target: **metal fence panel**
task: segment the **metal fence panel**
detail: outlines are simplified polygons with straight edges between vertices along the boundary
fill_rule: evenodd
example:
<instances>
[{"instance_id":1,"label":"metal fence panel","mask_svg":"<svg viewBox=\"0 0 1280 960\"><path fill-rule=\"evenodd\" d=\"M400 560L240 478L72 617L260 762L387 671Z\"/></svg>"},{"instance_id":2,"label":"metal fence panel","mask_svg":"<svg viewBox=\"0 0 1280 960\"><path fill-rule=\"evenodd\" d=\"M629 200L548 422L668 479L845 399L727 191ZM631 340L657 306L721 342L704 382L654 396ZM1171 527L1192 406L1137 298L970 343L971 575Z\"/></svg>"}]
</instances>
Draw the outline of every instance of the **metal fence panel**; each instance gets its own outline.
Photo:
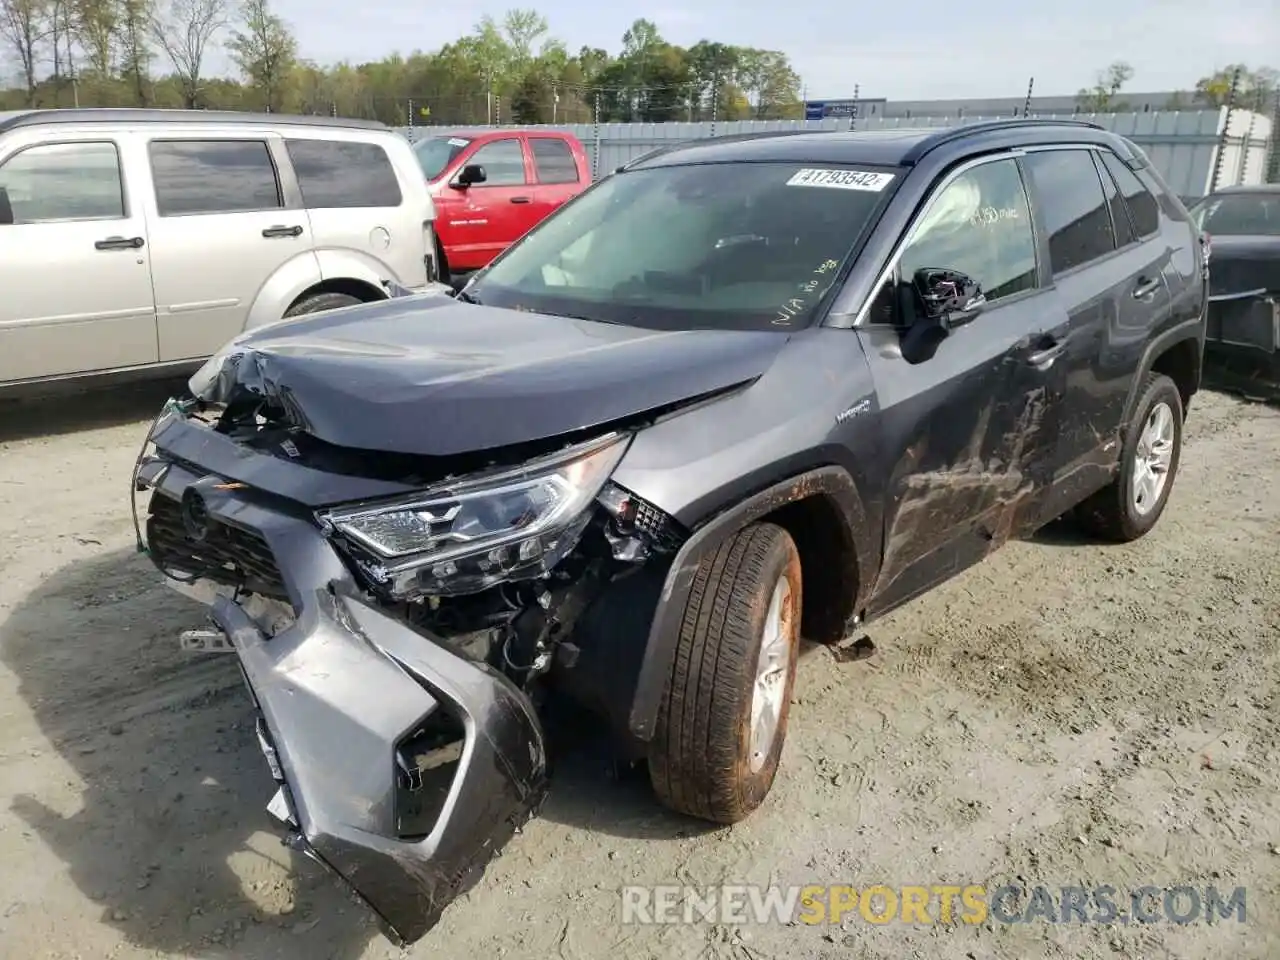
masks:
<instances>
[{"instance_id":1,"label":"metal fence panel","mask_svg":"<svg viewBox=\"0 0 1280 960\"><path fill-rule=\"evenodd\" d=\"M1076 118L1093 121L1128 138L1141 147L1172 188L1184 197L1201 197L1209 188L1220 148L1223 154L1220 184L1261 181L1273 141L1271 118L1238 110L1232 114L1230 131L1223 131L1226 109L1082 115ZM534 125L535 129L570 131L586 148L596 177L604 176L621 165L653 149L670 143L725 135L786 130L830 131L850 129L849 119L829 118L815 121L795 120ZM855 123L858 130L937 128L1008 117L948 116L860 117ZM400 128L411 140L492 128L431 126Z\"/></svg>"}]
</instances>

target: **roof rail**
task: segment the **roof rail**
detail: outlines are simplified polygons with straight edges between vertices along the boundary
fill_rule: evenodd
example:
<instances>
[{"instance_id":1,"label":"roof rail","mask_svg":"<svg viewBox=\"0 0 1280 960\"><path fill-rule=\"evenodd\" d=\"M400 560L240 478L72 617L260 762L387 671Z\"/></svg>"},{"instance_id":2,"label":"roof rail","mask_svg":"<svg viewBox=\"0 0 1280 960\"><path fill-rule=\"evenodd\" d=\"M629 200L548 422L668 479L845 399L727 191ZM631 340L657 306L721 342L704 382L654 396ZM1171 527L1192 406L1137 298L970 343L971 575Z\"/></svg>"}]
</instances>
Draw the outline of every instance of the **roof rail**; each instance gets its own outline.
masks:
<instances>
[{"instance_id":1,"label":"roof rail","mask_svg":"<svg viewBox=\"0 0 1280 960\"><path fill-rule=\"evenodd\" d=\"M297 125L368 129L388 129L381 121L322 116L155 108L126 108L75 108L31 109L0 117L0 131L14 128L62 123L156 123L169 122L187 124Z\"/></svg>"},{"instance_id":2,"label":"roof rail","mask_svg":"<svg viewBox=\"0 0 1280 960\"><path fill-rule=\"evenodd\" d=\"M1040 118L1021 117L1015 118L988 120L939 128L936 135L925 138L909 150L902 158L903 163L910 165L917 163L924 155L943 145L976 134L1011 129L1033 127L1062 127L1094 129L1101 131L1107 129L1095 122L1070 118Z\"/></svg>"},{"instance_id":3,"label":"roof rail","mask_svg":"<svg viewBox=\"0 0 1280 960\"><path fill-rule=\"evenodd\" d=\"M676 149L708 143L718 144L801 135L808 135L841 132L833 130L811 130L803 129L794 129L737 133L711 137L696 137L680 140L673 140L669 143L655 148L629 160L615 169L614 172L623 172L649 159L666 154Z\"/></svg>"}]
</instances>

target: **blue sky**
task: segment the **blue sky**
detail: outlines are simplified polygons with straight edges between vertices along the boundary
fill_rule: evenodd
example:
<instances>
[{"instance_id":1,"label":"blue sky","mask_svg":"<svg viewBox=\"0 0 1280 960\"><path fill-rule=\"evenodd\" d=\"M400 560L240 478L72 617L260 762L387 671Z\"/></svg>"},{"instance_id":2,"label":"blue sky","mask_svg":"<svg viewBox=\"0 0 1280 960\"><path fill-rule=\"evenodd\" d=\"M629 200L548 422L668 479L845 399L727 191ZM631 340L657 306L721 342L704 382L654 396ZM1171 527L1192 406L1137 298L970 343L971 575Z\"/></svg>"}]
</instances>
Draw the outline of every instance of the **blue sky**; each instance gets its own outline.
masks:
<instances>
[{"instance_id":1,"label":"blue sky","mask_svg":"<svg viewBox=\"0 0 1280 960\"><path fill-rule=\"evenodd\" d=\"M1090 83L1096 70L1119 58L1135 67L1131 91L1189 88L1199 76L1231 61L1280 67L1280 0L1078 0L1054 4L1009 0L895 0L889 3L850 4L842 0L658 0L651 5L594 3L590 0L543 0L537 4L482 0L471 4L428 0L275 0L277 12L290 23L299 38L302 56L320 61L372 59L393 50L434 49L468 31L485 12L498 17L511 6L533 6L548 19L552 31L574 50L585 44L619 50L622 33L637 16L654 20L668 41L686 45L705 37L736 44L782 49L790 56L811 97L849 96L858 83L864 95L901 99L1021 95L1034 74L1038 93L1070 94Z\"/></svg>"}]
</instances>

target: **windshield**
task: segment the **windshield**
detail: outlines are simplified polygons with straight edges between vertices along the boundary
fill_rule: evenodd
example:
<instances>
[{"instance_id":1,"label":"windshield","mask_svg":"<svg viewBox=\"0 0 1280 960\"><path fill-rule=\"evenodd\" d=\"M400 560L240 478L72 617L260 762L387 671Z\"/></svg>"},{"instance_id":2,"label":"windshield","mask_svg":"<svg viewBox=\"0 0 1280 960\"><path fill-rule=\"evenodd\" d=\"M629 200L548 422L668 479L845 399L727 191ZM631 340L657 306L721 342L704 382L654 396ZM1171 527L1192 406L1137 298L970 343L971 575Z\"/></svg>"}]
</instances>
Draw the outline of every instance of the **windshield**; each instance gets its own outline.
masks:
<instances>
[{"instance_id":1,"label":"windshield","mask_svg":"<svg viewBox=\"0 0 1280 960\"><path fill-rule=\"evenodd\" d=\"M471 141L460 137L435 137L416 142L412 147L427 180L434 180L442 174Z\"/></svg>"},{"instance_id":2,"label":"windshield","mask_svg":"<svg viewBox=\"0 0 1280 960\"><path fill-rule=\"evenodd\" d=\"M897 183L895 171L864 167L808 168L796 163L751 162L660 167L613 174L566 205L510 248L470 285L466 292L481 303L632 325L668 329L706 328L781 329L805 326Z\"/></svg>"},{"instance_id":3,"label":"windshield","mask_svg":"<svg viewBox=\"0 0 1280 960\"><path fill-rule=\"evenodd\" d=\"M1227 194L1207 197L1189 211L1196 225L1202 230L1214 236L1280 236L1280 193L1259 193L1249 194Z\"/></svg>"}]
</instances>

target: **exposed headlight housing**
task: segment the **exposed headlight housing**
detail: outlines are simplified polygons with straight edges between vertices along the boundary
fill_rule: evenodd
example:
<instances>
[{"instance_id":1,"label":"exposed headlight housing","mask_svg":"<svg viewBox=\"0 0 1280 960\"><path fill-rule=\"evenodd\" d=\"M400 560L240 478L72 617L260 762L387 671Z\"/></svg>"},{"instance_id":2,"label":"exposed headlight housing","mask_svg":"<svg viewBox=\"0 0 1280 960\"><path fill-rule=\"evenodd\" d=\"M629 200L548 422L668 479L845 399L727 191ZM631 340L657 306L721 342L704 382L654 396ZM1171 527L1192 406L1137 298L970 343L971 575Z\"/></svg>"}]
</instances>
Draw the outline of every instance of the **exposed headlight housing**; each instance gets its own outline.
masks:
<instances>
[{"instance_id":1,"label":"exposed headlight housing","mask_svg":"<svg viewBox=\"0 0 1280 960\"><path fill-rule=\"evenodd\" d=\"M537 577L549 571L574 548L591 517L589 507L619 463L629 443L629 435L612 434L512 469L470 477L405 498L325 511L316 515L322 526L339 538L381 590L396 599L477 592L500 582Z\"/></svg>"}]
</instances>

